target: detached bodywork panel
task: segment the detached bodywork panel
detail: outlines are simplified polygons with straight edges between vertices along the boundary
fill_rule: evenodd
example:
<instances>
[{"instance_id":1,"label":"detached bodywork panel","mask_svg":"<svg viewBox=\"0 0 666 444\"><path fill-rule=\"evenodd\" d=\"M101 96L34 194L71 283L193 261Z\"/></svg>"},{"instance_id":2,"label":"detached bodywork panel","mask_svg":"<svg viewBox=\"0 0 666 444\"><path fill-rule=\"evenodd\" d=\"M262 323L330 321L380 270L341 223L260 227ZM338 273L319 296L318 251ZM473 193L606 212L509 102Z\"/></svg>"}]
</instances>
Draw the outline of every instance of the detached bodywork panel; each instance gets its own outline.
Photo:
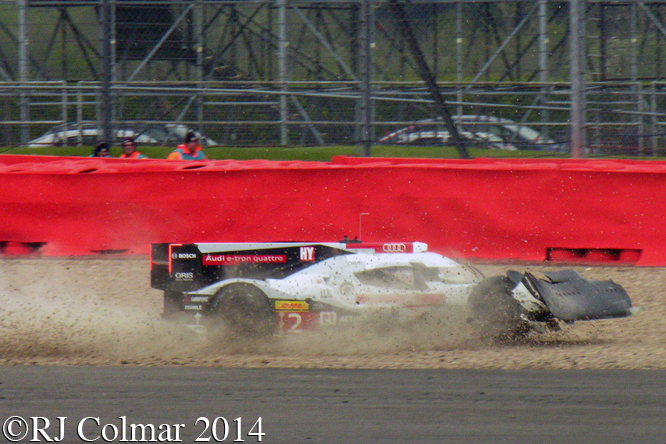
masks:
<instances>
[{"instance_id":1,"label":"detached bodywork panel","mask_svg":"<svg viewBox=\"0 0 666 444\"><path fill-rule=\"evenodd\" d=\"M611 281L588 280L575 271L571 270L566 270L561 272L544 273L549 280L536 279L532 277L539 292L553 316L563 321L569 322L581 320L589 320L631 316L631 299L623 287Z\"/></svg>"}]
</instances>

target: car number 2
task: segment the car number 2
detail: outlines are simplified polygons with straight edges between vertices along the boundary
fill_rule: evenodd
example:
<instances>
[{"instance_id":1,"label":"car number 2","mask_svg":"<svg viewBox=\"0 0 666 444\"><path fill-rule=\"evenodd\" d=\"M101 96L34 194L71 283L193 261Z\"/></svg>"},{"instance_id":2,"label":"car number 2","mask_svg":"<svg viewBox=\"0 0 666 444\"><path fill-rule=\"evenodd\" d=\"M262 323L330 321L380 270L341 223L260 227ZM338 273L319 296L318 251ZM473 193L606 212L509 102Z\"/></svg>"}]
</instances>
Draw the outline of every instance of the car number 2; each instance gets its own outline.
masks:
<instances>
[{"instance_id":1,"label":"car number 2","mask_svg":"<svg viewBox=\"0 0 666 444\"><path fill-rule=\"evenodd\" d=\"M318 324L320 313L318 312L297 312L278 312L277 325L278 330L285 333L300 333L306 330L311 330L316 328Z\"/></svg>"},{"instance_id":2,"label":"car number 2","mask_svg":"<svg viewBox=\"0 0 666 444\"><path fill-rule=\"evenodd\" d=\"M288 332L293 333L301 333L302 331L300 327L302 323L302 317L300 313L289 313L286 318L292 319L295 321L294 322L290 328L289 327Z\"/></svg>"}]
</instances>

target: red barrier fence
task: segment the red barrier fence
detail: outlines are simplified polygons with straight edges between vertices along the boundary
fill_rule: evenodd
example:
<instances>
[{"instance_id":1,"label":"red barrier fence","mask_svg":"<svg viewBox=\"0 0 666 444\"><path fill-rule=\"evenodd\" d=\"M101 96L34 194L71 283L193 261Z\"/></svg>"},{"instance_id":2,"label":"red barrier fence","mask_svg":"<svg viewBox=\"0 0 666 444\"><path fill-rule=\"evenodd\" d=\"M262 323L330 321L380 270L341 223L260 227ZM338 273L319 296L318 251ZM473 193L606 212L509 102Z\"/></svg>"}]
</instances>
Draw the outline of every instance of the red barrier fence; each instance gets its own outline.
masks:
<instances>
[{"instance_id":1,"label":"red barrier fence","mask_svg":"<svg viewBox=\"0 0 666 444\"><path fill-rule=\"evenodd\" d=\"M666 162L621 160L487 159L461 160L439 159L392 159L335 157L332 162L268 161L184 161L103 159L0 155L0 250L7 254L79 255L114 252L148 254L150 242L229 242L297 240L334 241L361 233L364 241L418 240L429 244L430 249L453 257L535 261L577 261L666 265L666 235L662 226L666 208Z\"/></svg>"}]
</instances>

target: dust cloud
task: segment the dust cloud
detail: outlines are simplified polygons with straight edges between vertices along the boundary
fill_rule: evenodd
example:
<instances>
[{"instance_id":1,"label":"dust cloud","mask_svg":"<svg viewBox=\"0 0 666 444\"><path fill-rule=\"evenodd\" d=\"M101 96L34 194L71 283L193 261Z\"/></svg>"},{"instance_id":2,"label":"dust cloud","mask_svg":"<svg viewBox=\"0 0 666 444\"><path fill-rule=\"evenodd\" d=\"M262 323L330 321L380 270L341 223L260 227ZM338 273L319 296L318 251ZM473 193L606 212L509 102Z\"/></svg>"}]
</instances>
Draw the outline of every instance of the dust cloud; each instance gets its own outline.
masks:
<instances>
[{"instance_id":1,"label":"dust cloud","mask_svg":"<svg viewBox=\"0 0 666 444\"><path fill-rule=\"evenodd\" d=\"M220 356L232 356L242 354L286 354L292 356L338 355L423 349L456 348L464 343L470 332L464 321L464 313L447 310L419 314L407 319L399 319L396 311L380 312L361 322L351 322L340 327L299 334L287 334L260 340L233 338L223 329L203 336L187 328L161 319L161 292L150 289L148 279L138 274L136 269L148 272L138 261L130 261L126 267L119 261L4 260L0 284L0 355L2 360L40 363L44 362L121 363L187 363L206 362Z\"/></svg>"},{"instance_id":2,"label":"dust cloud","mask_svg":"<svg viewBox=\"0 0 666 444\"><path fill-rule=\"evenodd\" d=\"M145 359L155 355L164 356L179 356L191 348L190 335L179 327L163 322L157 314L158 301L153 297L147 298L144 280L131 282L138 277L131 269L127 272L114 261L84 261L80 264L74 261L42 260L3 260L0 278L0 362L43 363L47 362L116 363Z\"/></svg>"},{"instance_id":3,"label":"dust cloud","mask_svg":"<svg viewBox=\"0 0 666 444\"><path fill-rule=\"evenodd\" d=\"M474 325L467 322L467 313L461 308L440 309L397 320L394 312L382 312L363 322L351 322L332 329L270 337L263 340L233 339L222 330L208 335L197 334L183 326L161 320L162 293L150 288L148 262L144 259L1 259L0 264L0 365L172 365L238 367L384 368L666 368L665 335L648 331L653 328L666 332L664 317L656 322L663 305L663 291L651 278L666 276L662 269L588 269L584 273L593 278L606 278L609 272L627 282L620 282L640 304L651 306L653 313L636 319L602 321L565 328L562 332L546 336L530 337L521 343L504 346L480 340ZM486 274L503 271L500 267L487 267ZM644 335L639 339L634 335L639 332Z\"/></svg>"}]
</instances>

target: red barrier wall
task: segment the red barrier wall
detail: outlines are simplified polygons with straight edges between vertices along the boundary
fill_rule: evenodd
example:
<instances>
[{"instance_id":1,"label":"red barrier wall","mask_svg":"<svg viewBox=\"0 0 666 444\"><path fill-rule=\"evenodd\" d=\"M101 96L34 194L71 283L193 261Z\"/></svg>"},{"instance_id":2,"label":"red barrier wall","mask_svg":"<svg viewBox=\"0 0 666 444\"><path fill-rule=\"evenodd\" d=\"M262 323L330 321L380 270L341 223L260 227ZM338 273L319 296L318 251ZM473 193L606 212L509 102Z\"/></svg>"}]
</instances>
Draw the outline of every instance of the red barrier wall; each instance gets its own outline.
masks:
<instances>
[{"instance_id":1,"label":"red barrier wall","mask_svg":"<svg viewBox=\"0 0 666 444\"><path fill-rule=\"evenodd\" d=\"M431 250L457 257L535 261L568 260L627 262L642 265L666 265L666 236L662 227L666 206L666 162L553 159L470 160L334 158L331 163L311 162L231 161L180 162L2 155L0 159L0 247L7 254L35 251L45 255L73 255L106 252L148 253L150 242L225 242L297 240L334 241L358 235L360 214L364 212L362 231L364 241L420 240L429 244Z\"/></svg>"}]
</instances>

